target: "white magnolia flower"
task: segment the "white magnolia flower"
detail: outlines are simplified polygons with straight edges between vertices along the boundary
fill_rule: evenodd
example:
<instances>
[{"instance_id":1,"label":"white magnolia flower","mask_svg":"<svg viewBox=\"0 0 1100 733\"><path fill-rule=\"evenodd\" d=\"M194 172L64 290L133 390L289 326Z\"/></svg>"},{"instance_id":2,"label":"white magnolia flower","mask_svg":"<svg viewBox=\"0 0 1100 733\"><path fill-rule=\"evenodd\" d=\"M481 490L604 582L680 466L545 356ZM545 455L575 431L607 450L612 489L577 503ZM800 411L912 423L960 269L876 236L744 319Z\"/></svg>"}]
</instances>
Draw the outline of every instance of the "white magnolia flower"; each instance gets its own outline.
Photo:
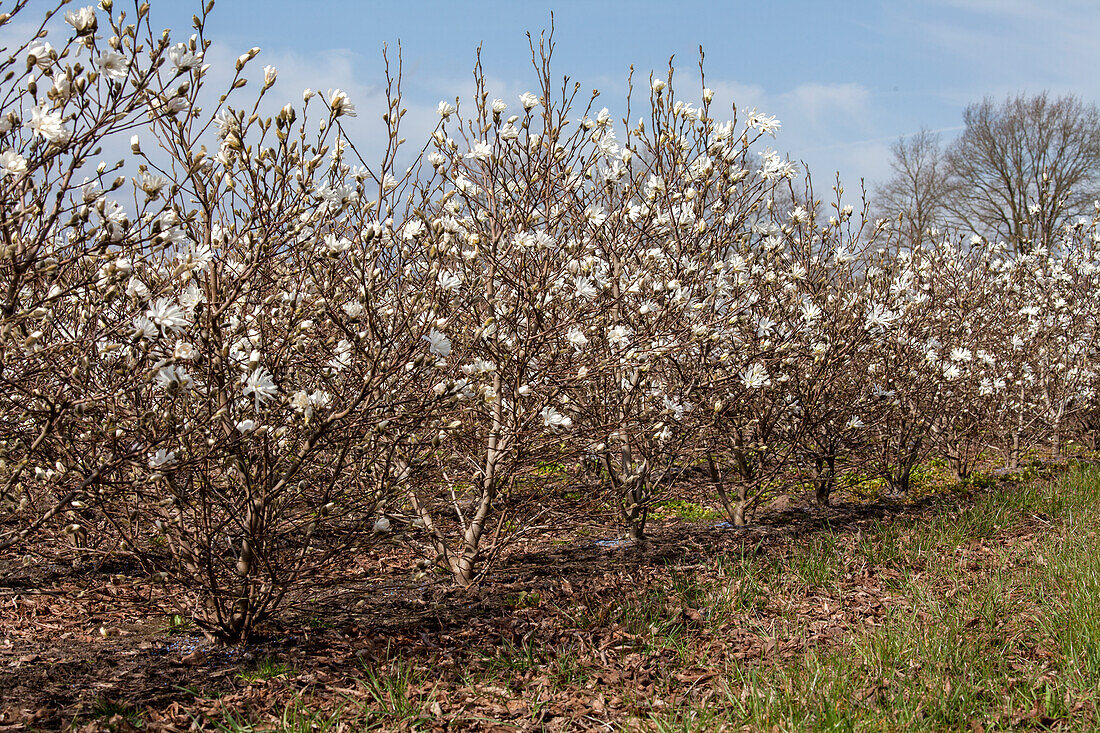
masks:
<instances>
[{"instance_id":1,"label":"white magnolia flower","mask_svg":"<svg viewBox=\"0 0 1100 733\"><path fill-rule=\"evenodd\" d=\"M759 112L754 107L749 116L747 123L747 127L758 130L763 133L769 134L774 138L776 132L780 129L781 125L780 121L774 116L769 116Z\"/></svg>"},{"instance_id":2,"label":"white magnolia flower","mask_svg":"<svg viewBox=\"0 0 1100 733\"><path fill-rule=\"evenodd\" d=\"M193 387L193 380L183 367L174 365L169 365L159 369L156 376L156 380L159 386L170 392L181 391L187 391Z\"/></svg>"},{"instance_id":3,"label":"white magnolia flower","mask_svg":"<svg viewBox=\"0 0 1100 733\"><path fill-rule=\"evenodd\" d=\"M590 300L599 295L599 290L588 278L581 276L577 276L574 281L574 285L577 295Z\"/></svg>"},{"instance_id":4,"label":"white magnolia flower","mask_svg":"<svg viewBox=\"0 0 1100 733\"><path fill-rule=\"evenodd\" d=\"M49 42L31 45L27 52L29 63L34 65L42 71L48 70L53 64L54 49Z\"/></svg>"},{"instance_id":5,"label":"white magnolia flower","mask_svg":"<svg viewBox=\"0 0 1100 733\"><path fill-rule=\"evenodd\" d=\"M483 141L476 141L473 146L470 152L466 153L464 157L467 159L486 160L491 159L492 149L490 145Z\"/></svg>"},{"instance_id":6,"label":"white magnolia flower","mask_svg":"<svg viewBox=\"0 0 1100 733\"><path fill-rule=\"evenodd\" d=\"M55 73L53 83L53 94L61 100L68 100L72 95L74 89L71 76L67 73Z\"/></svg>"},{"instance_id":7,"label":"white magnolia flower","mask_svg":"<svg viewBox=\"0 0 1100 733\"><path fill-rule=\"evenodd\" d=\"M2 169L0 176L17 175L21 175L27 171L27 162L25 158L11 149L0 152L0 169Z\"/></svg>"},{"instance_id":8,"label":"white magnolia flower","mask_svg":"<svg viewBox=\"0 0 1100 733\"><path fill-rule=\"evenodd\" d=\"M562 414L550 406L545 406L540 414L544 425L553 429L568 429L572 427L572 419Z\"/></svg>"},{"instance_id":9,"label":"white magnolia flower","mask_svg":"<svg viewBox=\"0 0 1100 733\"><path fill-rule=\"evenodd\" d=\"M574 327L567 332L566 337L567 341L578 351L588 344L588 339L583 332L578 328Z\"/></svg>"},{"instance_id":10,"label":"white magnolia flower","mask_svg":"<svg viewBox=\"0 0 1100 733\"><path fill-rule=\"evenodd\" d=\"M141 189L148 197L156 197L167 184L167 180L160 176L154 175L144 172L139 179L134 179Z\"/></svg>"},{"instance_id":11,"label":"white magnolia flower","mask_svg":"<svg viewBox=\"0 0 1100 733\"><path fill-rule=\"evenodd\" d=\"M460 370L467 375L484 374L495 371L497 367L493 362L480 358L476 358L471 364L463 365Z\"/></svg>"},{"instance_id":12,"label":"white magnolia flower","mask_svg":"<svg viewBox=\"0 0 1100 733\"><path fill-rule=\"evenodd\" d=\"M132 324L134 331L134 337L138 339L151 339L159 336L159 330L156 325L149 319L142 315L138 315L132 320Z\"/></svg>"},{"instance_id":13,"label":"white magnolia flower","mask_svg":"<svg viewBox=\"0 0 1100 733\"><path fill-rule=\"evenodd\" d=\"M183 73L200 67L202 60L202 53L193 53L184 43L178 43L168 51L169 61L173 66L177 74Z\"/></svg>"},{"instance_id":14,"label":"white magnolia flower","mask_svg":"<svg viewBox=\"0 0 1100 733\"><path fill-rule=\"evenodd\" d=\"M525 92L518 97L525 110L529 111L539 104L539 100L538 96L530 92Z\"/></svg>"},{"instance_id":15,"label":"white magnolia flower","mask_svg":"<svg viewBox=\"0 0 1100 733\"><path fill-rule=\"evenodd\" d=\"M622 325L616 325L608 329L607 336L608 343L614 346L620 346L624 347L629 345L631 333L630 329Z\"/></svg>"},{"instance_id":16,"label":"white magnolia flower","mask_svg":"<svg viewBox=\"0 0 1100 733\"><path fill-rule=\"evenodd\" d=\"M322 390L317 390L310 394L302 390L294 392L290 400L290 406L296 411L302 414L307 421L311 419L315 409L324 409L331 403L331 396Z\"/></svg>"},{"instance_id":17,"label":"white magnolia flower","mask_svg":"<svg viewBox=\"0 0 1100 733\"><path fill-rule=\"evenodd\" d=\"M181 266L181 269L188 271L206 271L214 259L214 253L210 245L205 243L191 241L188 246L177 254L177 260ZM185 297L181 296L181 303Z\"/></svg>"},{"instance_id":18,"label":"white magnolia flower","mask_svg":"<svg viewBox=\"0 0 1100 733\"><path fill-rule=\"evenodd\" d=\"M402 238L408 241L415 240L424 234L428 230L423 221L419 219L411 219L406 223L402 229Z\"/></svg>"},{"instance_id":19,"label":"white magnolia flower","mask_svg":"<svg viewBox=\"0 0 1100 733\"><path fill-rule=\"evenodd\" d=\"M586 220L594 226L599 226L603 224L608 217L607 211L601 206L590 206L585 209L584 214Z\"/></svg>"},{"instance_id":20,"label":"white magnolia flower","mask_svg":"<svg viewBox=\"0 0 1100 733\"><path fill-rule=\"evenodd\" d=\"M491 109L494 114L498 115L503 113L507 109L507 105L502 99L496 98L491 101Z\"/></svg>"},{"instance_id":21,"label":"white magnolia flower","mask_svg":"<svg viewBox=\"0 0 1100 733\"><path fill-rule=\"evenodd\" d=\"M391 521L384 515L377 518L373 526L373 532L377 534L385 534L391 532Z\"/></svg>"},{"instance_id":22,"label":"white magnolia flower","mask_svg":"<svg viewBox=\"0 0 1100 733\"><path fill-rule=\"evenodd\" d=\"M653 80L652 87L653 91L659 94L666 88L666 82L659 78Z\"/></svg>"},{"instance_id":23,"label":"white magnolia flower","mask_svg":"<svg viewBox=\"0 0 1100 733\"><path fill-rule=\"evenodd\" d=\"M109 78L115 81L121 81L126 78L129 70L129 61L125 56L116 51L108 50L101 54L96 63L102 73Z\"/></svg>"},{"instance_id":24,"label":"white magnolia flower","mask_svg":"<svg viewBox=\"0 0 1100 733\"><path fill-rule=\"evenodd\" d=\"M157 469L172 463L176 460L176 456L174 452L163 449L158 449L155 453L150 456L148 460L148 464L150 468Z\"/></svg>"},{"instance_id":25,"label":"white magnolia flower","mask_svg":"<svg viewBox=\"0 0 1100 733\"><path fill-rule=\"evenodd\" d=\"M347 94L339 89L329 90L330 106L331 110L334 117L346 116L351 117L357 116L356 106L350 102Z\"/></svg>"},{"instance_id":26,"label":"white magnolia flower","mask_svg":"<svg viewBox=\"0 0 1100 733\"><path fill-rule=\"evenodd\" d=\"M437 108L437 112L443 120L448 119L457 109L446 101L439 101Z\"/></svg>"},{"instance_id":27,"label":"white magnolia flower","mask_svg":"<svg viewBox=\"0 0 1100 733\"><path fill-rule=\"evenodd\" d=\"M173 350L173 356L175 359L188 361L193 360L198 357L198 351L191 343L182 341L176 344Z\"/></svg>"},{"instance_id":28,"label":"white magnolia flower","mask_svg":"<svg viewBox=\"0 0 1100 733\"><path fill-rule=\"evenodd\" d=\"M144 314L160 329L162 334L169 332L178 332L189 325L190 320L186 310L166 296L155 301Z\"/></svg>"},{"instance_id":29,"label":"white magnolia flower","mask_svg":"<svg viewBox=\"0 0 1100 733\"><path fill-rule=\"evenodd\" d=\"M865 325L866 328L885 328L891 326L897 317L897 314L891 311L884 305L880 304L876 304L866 316Z\"/></svg>"},{"instance_id":30,"label":"white magnolia flower","mask_svg":"<svg viewBox=\"0 0 1100 733\"><path fill-rule=\"evenodd\" d=\"M342 237L338 237L332 234L327 234L324 238L324 244L326 248L331 254L336 255L344 252L351 248L352 243L349 239Z\"/></svg>"},{"instance_id":31,"label":"white magnolia flower","mask_svg":"<svg viewBox=\"0 0 1100 733\"><path fill-rule=\"evenodd\" d=\"M429 352L440 358L445 358L450 354L451 348L451 341L442 333L433 327L429 334L423 338L429 342Z\"/></svg>"},{"instance_id":32,"label":"white magnolia flower","mask_svg":"<svg viewBox=\"0 0 1100 733\"><path fill-rule=\"evenodd\" d=\"M771 381L763 364L758 362L751 365L741 372L741 379L743 386L747 389L758 389L770 385Z\"/></svg>"},{"instance_id":33,"label":"white magnolia flower","mask_svg":"<svg viewBox=\"0 0 1100 733\"><path fill-rule=\"evenodd\" d=\"M323 390L316 390L310 394L310 404L313 408L320 409L327 408L331 403L331 395Z\"/></svg>"},{"instance_id":34,"label":"white magnolia flower","mask_svg":"<svg viewBox=\"0 0 1100 733\"><path fill-rule=\"evenodd\" d=\"M65 21L71 25L77 32L78 35L85 35L95 30L97 25L97 21L94 7L90 6L86 6L77 10L70 10L65 13Z\"/></svg>"},{"instance_id":35,"label":"white magnolia flower","mask_svg":"<svg viewBox=\"0 0 1100 733\"><path fill-rule=\"evenodd\" d=\"M290 406L296 411L304 413L309 407L309 394L301 389L293 393L289 401Z\"/></svg>"},{"instance_id":36,"label":"white magnolia flower","mask_svg":"<svg viewBox=\"0 0 1100 733\"><path fill-rule=\"evenodd\" d=\"M806 300L800 307L802 317L806 323L813 323L819 319L822 313L821 308L814 303Z\"/></svg>"},{"instance_id":37,"label":"white magnolia flower","mask_svg":"<svg viewBox=\"0 0 1100 733\"><path fill-rule=\"evenodd\" d=\"M40 136L53 143L65 144L71 138L71 132L63 125L61 112L51 111L40 105L31 108L31 119L28 125L34 134Z\"/></svg>"},{"instance_id":38,"label":"white magnolia flower","mask_svg":"<svg viewBox=\"0 0 1100 733\"><path fill-rule=\"evenodd\" d=\"M446 291L456 291L462 286L462 279L456 274L441 270L437 277L437 280L441 288Z\"/></svg>"},{"instance_id":39,"label":"white magnolia flower","mask_svg":"<svg viewBox=\"0 0 1100 733\"><path fill-rule=\"evenodd\" d=\"M763 162L759 172L762 178L766 180L792 178L797 171L797 167L791 162L783 158L777 153L770 149L766 149L760 152Z\"/></svg>"},{"instance_id":40,"label":"white magnolia flower","mask_svg":"<svg viewBox=\"0 0 1100 733\"><path fill-rule=\"evenodd\" d=\"M850 429L859 429L865 427L865 423L861 419L859 416L854 416L847 422L847 427Z\"/></svg>"},{"instance_id":41,"label":"white magnolia flower","mask_svg":"<svg viewBox=\"0 0 1100 733\"><path fill-rule=\"evenodd\" d=\"M253 396L256 408L274 398L278 391L271 375L265 368L261 367L250 372L244 381L243 396Z\"/></svg>"},{"instance_id":42,"label":"white magnolia flower","mask_svg":"<svg viewBox=\"0 0 1100 733\"><path fill-rule=\"evenodd\" d=\"M242 434L247 434L256 430L257 426L256 421L249 419L245 419L236 423L236 430Z\"/></svg>"},{"instance_id":43,"label":"white magnolia flower","mask_svg":"<svg viewBox=\"0 0 1100 733\"><path fill-rule=\"evenodd\" d=\"M352 356L353 344L349 341L345 339L341 339L338 343L335 349L333 358L326 365L338 372L349 366L352 362Z\"/></svg>"},{"instance_id":44,"label":"white magnolia flower","mask_svg":"<svg viewBox=\"0 0 1100 733\"><path fill-rule=\"evenodd\" d=\"M181 307L185 309L189 315L193 313L200 303L205 302L206 298L204 291L193 283L184 288L180 295L179 299Z\"/></svg>"}]
</instances>

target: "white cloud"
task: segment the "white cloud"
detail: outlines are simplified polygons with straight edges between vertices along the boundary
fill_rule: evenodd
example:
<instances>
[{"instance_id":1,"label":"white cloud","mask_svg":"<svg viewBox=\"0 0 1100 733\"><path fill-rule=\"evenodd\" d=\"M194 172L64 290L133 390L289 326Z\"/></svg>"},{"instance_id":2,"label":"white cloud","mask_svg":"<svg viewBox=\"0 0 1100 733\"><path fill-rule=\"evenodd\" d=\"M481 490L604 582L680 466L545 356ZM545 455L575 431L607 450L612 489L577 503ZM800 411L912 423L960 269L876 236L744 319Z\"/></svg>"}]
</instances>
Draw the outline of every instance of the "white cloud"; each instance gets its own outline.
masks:
<instances>
[{"instance_id":1,"label":"white cloud","mask_svg":"<svg viewBox=\"0 0 1100 733\"><path fill-rule=\"evenodd\" d=\"M803 83L779 97L780 104L790 110L797 116L806 119L814 125L827 124L833 119L842 118L850 120L863 117L870 94L866 88L858 84L850 83L825 84L821 83Z\"/></svg>"}]
</instances>

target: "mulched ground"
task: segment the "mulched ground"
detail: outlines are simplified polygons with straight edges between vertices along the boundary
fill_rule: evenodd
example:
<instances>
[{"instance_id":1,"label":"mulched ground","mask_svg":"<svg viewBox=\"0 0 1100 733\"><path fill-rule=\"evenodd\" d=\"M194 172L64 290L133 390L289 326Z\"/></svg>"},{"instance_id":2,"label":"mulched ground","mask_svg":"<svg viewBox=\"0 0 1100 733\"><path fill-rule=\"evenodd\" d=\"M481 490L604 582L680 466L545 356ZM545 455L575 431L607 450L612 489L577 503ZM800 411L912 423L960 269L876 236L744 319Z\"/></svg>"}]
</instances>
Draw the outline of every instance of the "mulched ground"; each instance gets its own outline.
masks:
<instances>
[{"instance_id":1,"label":"mulched ground","mask_svg":"<svg viewBox=\"0 0 1100 733\"><path fill-rule=\"evenodd\" d=\"M15 558L0 558L0 731L30 729L133 730L124 711L139 711L143 730L181 731L226 719L226 711L252 719L277 719L293 699L322 711L357 705L380 710L377 725L387 727L409 717L401 705L423 705L410 716L423 729L584 729L622 725L691 700L702 705L724 693L714 683L716 663L768 663L830 641L862 625L875 626L893 601L890 570L868 568L845 576L839 587L771 599L759 610L717 625L673 588L686 575L710 576L719 557L779 558L826 528L851 545L878 522L913 524L969 500L965 494L953 493L908 503L841 501L827 511L808 508L804 497L787 497L745 529L664 518L653 523L647 543L619 543L607 526L574 523L564 542L561 530L528 536L495 566L488 580L471 589L456 589L442 578L413 578L409 553L396 545L347 566L358 569L320 583L243 649L210 646L197 632L169 633L164 612L133 592L139 569L118 564L74 571L61 555L21 567ZM659 603L661 618L680 621L699 663L691 667L670 650L648 651L641 637L608 611L627 603ZM409 688L381 701L368 677L406 669ZM287 669L272 680L246 681L239 676L271 658ZM488 669L501 649L539 651L508 669ZM564 686L549 661L566 656L586 672ZM798 629L784 628L791 614L797 613Z\"/></svg>"}]
</instances>

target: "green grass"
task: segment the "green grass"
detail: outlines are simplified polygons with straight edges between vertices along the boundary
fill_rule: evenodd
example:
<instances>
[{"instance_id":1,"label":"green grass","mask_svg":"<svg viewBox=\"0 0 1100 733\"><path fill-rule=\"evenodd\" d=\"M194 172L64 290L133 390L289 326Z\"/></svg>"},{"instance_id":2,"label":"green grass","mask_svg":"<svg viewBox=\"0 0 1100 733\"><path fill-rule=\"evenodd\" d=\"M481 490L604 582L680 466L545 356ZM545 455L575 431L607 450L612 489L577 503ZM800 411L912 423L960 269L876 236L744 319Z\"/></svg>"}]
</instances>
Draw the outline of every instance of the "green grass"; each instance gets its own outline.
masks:
<instances>
[{"instance_id":1,"label":"green grass","mask_svg":"<svg viewBox=\"0 0 1100 733\"><path fill-rule=\"evenodd\" d=\"M712 615L715 619L728 620L744 614L758 614L763 612L772 593L772 588L782 574L783 566L782 561L761 557L755 557L743 549L737 557L724 556L718 559L716 570L722 582L714 584L708 591L708 607L713 608Z\"/></svg>"},{"instance_id":2,"label":"green grass","mask_svg":"<svg viewBox=\"0 0 1100 733\"><path fill-rule=\"evenodd\" d=\"M414 688L426 679L426 671L418 668L410 661L399 658L393 658L377 664L364 663L364 675L361 682L369 697L369 702L358 711L363 729L390 729L409 725L420 718L423 702Z\"/></svg>"},{"instance_id":3,"label":"green grass","mask_svg":"<svg viewBox=\"0 0 1100 733\"><path fill-rule=\"evenodd\" d=\"M242 672L237 675L238 679L246 683L255 683L268 681L274 679L289 676L295 672L289 665L277 661L271 658L266 658L259 663L254 669Z\"/></svg>"},{"instance_id":4,"label":"green grass","mask_svg":"<svg viewBox=\"0 0 1100 733\"><path fill-rule=\"evenodd\" d=\"M215 729L221 733L258 733L276 730L291 733L335 733L347 730L348 724L345 706L340 706L329 713L310 709L298 699L286 706L277 721L251 721L238 717L230 712L224 713L222 720L213 722Z\"/></svg>"},{"instance_id":5,"label":"green grass","mask_svg":"<svg viewBox=\"0 0 1100 733\"><path fill-rule=\"evenodd\" d=\"M541 667L547 663L549 656L548 652L533 641L523 641L518 644L509 640L505 640L491 653L481 655L479 667L481 671L488 672L490 676L499 678L506 674L523 673Z\"/></svg>"},{"instance_id":6,"label":"green grass","mask_svg":"<svg viewBox=\"0 0 1100 733\"><path fill-rule=\"evenodd\" d=\"M97 719L110 731L143 727L144 721L142 711L130 704L120 700L99 696L92 702L91 716Z\"/></svg>"},{"instance_id":7,"label":"green grass","mask_svg":"<svg viewBox=\"0 0 1100 733\"><path fill-rule=\"evenodd\" d=\"M809 650L779 664L726 666L721 703L704 708L688 706L647 720L654 730L704 730L721 727L787 731L966 730L977 720L988 730L1062 727L1068 729L1093 728L1100 699L1100 527L1100 479L1095 472L1073 473L1058 483L998 489L972 506L908 532L882 526L859 541L856 556L869 563L928 563L921 577L907 581L901 598L888 609L879 626L850 635L843 644ZM1002 530L1037 520L1048 522L1052 531L1040 534L1033 550L1021 554L993 550L980 569L959 566L956 557ZM808 553L793 565L800 580L819 581L829 575ZM959 581L961 590L949 598L935 586Z\"/></svg>"},{"instance_id":8,"label":"green grass","mask_svg":"<svg viewBox=\"0 0 1100 733\"><path fill-rule=\"evenodd\" d=\"M824 588L834 583L840 566L836 535L830 530L825 530L802 542L793 549L788 557L788 564L794 583L809 589Z\"/></svg>"}]
</instances>

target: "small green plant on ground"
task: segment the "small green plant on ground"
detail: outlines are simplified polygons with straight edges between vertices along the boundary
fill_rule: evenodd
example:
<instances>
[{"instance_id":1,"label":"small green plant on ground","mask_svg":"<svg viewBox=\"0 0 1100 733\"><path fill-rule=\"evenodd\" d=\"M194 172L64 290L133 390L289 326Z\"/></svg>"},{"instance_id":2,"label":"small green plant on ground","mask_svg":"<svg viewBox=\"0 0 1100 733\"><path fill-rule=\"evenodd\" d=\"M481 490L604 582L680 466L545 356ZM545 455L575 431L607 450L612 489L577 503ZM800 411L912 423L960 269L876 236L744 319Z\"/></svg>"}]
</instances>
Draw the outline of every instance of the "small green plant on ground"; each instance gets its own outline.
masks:
<instances>
[{"instance_id":1,"label":"small green plant on ground","mask_svg":"<svg viewBox=\"0 0 1100 733\"><path fill-rule=\"evenodd\" d=\"M192 620L185 616L177 613L178 614L169 614L166 618L166 630L169 635L182 634L189 634L195 632L195 626Z\"/></svg>"},{"instance_id":2,"label":"small green plant on ground","mask_svg":"<svg viewBox=\"0 0 1100 733\"><path fill-rule=\"evenodd\" d=\"M724 514L719 510L690 501L677 499L660 502L654 505L654 512L656 516L676 517L689 522L704 522L720 520Z\"/></svg>"},{"instance_id":3,"label":"small green plant on ground","mask_svg":"<svg viewBox=\"0 0 1100 733\"><path fill-rule=\"evenodd\" d=\"M127 702L101 696L96 698L92 704L91 715L102 723L111 731L120 730L129 730L133 728L141 728L144 723L142 711Z\"/></svg>"},{"instance_id":4,"label":"small green plant on ground","mask_svg":"<svg viewBox=\"0 0 1100 733\"><path fill-rule=\"evenodd\" d=\"M551 462L540 462L535 470L535 475L542 477L563 476L567 474L565 467L559 463Z\"/></svg>"},{"instance_id":5,"label":"small green plant on ground","mask_svg":"<svg viewBox=\"0 0 1100 733\"><path fill-rule=\"evenodd\" d=\"M393 728L408 724L419 718L422 705L420 696L415 689L425 678L426 673L414 666L412 662L396 658L376 664L364 662L365 675L361 682L370 699L361 709L364 725L373 728Z\"/></svg>"},{"instance_id":6,"label":"small green plant on ground","mask_svg":"<svg viewBox=\"0 0 1100 733\"><path fill-rule=\"evenodd\" d=\"M537 608L541 602L541 596L538 592L528 591L520 591L520 592L508 595L504 598L503 603L506 608L515 610L527 608Z\"/></svg>"},{"instance_id":7,"label":"small green plant on ground","mask_svg":"<svg viewBox=\"0 0 1100 733\"><path fill-rule=\"evenodd\" d=\"M265 658L252 670L245 671L238 674L238 679L247 683L254 683L267 681L278 678L289 676L293 673L293 669L288 665L271 658Z\"/></svg>"}]
</instances>

